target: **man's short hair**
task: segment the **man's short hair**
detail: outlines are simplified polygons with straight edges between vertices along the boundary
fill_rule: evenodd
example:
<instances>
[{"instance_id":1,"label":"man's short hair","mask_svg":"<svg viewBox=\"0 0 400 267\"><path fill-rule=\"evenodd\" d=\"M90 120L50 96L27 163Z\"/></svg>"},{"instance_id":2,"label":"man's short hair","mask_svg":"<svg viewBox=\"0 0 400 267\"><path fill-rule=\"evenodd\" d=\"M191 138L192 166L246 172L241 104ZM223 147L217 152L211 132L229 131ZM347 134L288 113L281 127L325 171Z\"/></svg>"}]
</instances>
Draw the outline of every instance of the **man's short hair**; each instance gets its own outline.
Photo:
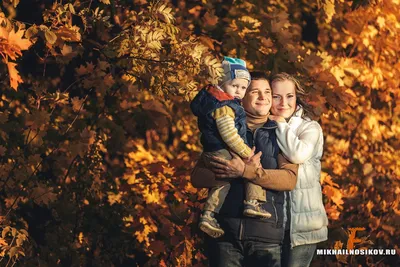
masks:
<instances>
[{"instance_id":1,"label":"man's short hair","mask_svg":"<svg viewBox=\"0 0 400 267\"><path fill-rule=\"evenodd\" d=\"M254 72L250 72L251 78L251 80L265 80L269 81L269 77L265 72L259 71L252 71Z\"/></svg>"}]
</instances>

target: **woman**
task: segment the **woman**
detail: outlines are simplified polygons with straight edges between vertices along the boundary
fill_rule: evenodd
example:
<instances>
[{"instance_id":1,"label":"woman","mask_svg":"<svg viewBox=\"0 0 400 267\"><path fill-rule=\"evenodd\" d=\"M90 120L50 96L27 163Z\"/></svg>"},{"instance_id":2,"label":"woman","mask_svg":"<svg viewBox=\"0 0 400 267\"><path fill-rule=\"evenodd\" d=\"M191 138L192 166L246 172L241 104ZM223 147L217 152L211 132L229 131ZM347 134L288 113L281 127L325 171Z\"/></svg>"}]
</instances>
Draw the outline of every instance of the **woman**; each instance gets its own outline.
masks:
<instances>
[{"instance_id":1,"label":"woman","mask_svg":"<svg viewBox=\"0 0 400 267\"><path fill-rule=\"evenodd\" d=\"M278 125L276 132L279 147L284 156L291 162L299 165L296 187L290 193L290 215L286 224L285 239L282 256L282 266L288 266L292 267L299 266L304 267L310 265L315 251L317 243L327 240L328 231L327 229L328 221L322 199L322 195L320 183L321 163L320 161L323 153L323 135L322 130L318 122L310 119L311 111L304 100L305 93L297 79L286 73L280 73L271 77L272 96L271 119L275 120Z\"/></svg>"}]
</instances>

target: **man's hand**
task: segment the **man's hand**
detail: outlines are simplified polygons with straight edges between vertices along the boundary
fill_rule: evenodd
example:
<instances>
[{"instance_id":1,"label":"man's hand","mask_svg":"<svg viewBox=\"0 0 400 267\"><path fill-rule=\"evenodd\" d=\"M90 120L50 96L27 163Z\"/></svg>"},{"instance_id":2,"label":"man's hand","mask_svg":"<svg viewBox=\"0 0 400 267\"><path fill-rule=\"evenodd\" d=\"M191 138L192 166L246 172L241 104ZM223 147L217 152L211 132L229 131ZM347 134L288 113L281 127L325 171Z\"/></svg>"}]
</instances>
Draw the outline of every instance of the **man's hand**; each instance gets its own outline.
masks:
<instances>
[{"instance_id":1,"label":"man's hand","mask_svg":"<svg viewBox=\"0 0 400 267\"><path fill-rule=\"evenodd\" d=\"M231 152L232 156L232 159L230 160L223 159L218 157L211 157L211 159L210 163L212 167L212 169L211 169L215 174L216 178L220 179L223 178L238 178L242 176L244 172L245 166L245 164L243 160L235 153Z\"/></svg>"},{"instance_id":2,"label":"man's hand","mask_svg":"<svg viewBox=\"0 0 400 267\"><path fill-rule=\"evenodd\" d=\"M269 119L272 120L276 121L277 122L284 122L286 121L284 117L275 115L269 115Z\"/></svg>"}]
</instances>

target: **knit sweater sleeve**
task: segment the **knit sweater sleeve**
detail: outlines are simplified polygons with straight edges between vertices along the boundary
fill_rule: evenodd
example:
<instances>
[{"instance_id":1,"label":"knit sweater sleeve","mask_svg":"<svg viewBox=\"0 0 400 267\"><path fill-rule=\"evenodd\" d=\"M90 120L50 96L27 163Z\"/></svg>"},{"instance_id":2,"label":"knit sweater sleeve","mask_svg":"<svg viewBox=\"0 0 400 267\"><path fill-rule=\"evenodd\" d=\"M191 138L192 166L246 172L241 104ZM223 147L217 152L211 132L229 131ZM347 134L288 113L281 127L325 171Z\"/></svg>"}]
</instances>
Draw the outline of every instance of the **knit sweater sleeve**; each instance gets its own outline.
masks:
<instances>
[{"instance_id":1,"label":"knit sweater sleeve","mask_svg":"<svg viewBox=\"0 0 400 267\"><path fill-rule=\"evenodd\" d=\"M282 191L294 190L297 180L298 165L288 162L282 155L278 155L278 164L280 169L269 169L257 168L246 163L243 178L246 179L267 189ZM202 158L200 158L191 173L191 183L196 188L210 188L222 185L229 181L229 179L223 180L224 179L216 180L215 175L211 170L207 169Z\"/></svg>"},{"instance_id":2,"label":"knit sweater sleeve","mask_svg":"<svg viewBox=\"0 0 400 267\"><path fill-rule=\"evenodd\" d=\"M283 155L279 154L278 157L278 161L279 169L264 169L261 167L255 167L254 165L246 164L244 172L243 177L247 179L253 183L257 184L265 188L274 190L283 191L289 191L294 189L296 185L297 179L298 165L289 162Z\"/></svg>"},{"instance_id":3,"label":"knit sweater sleeve","mask_svg":"<svg viewBox=\"0 0 400 267\"><path fill-rule=\"evenodd\" d=\"M223 140L231 150L238 154L241 158L247 158L251 156L251 150L245 143L238 133L238 131L235 126L235 114L232 108L228 106L224 106L217 109L212 113L212 115L216 122L217 128Z\"/></svg>"},{"instance_id":4,"label":"knit sweater sleeve","mask_svg":"<svg viewBox=\"0 0 400 267\"><path fill-rule=\"evenodd\" d=\"M216 178L214 172L207 168L202 158L203 157L200 157L191 173L190 180L193 187L198 188L210 188L223 185L228 181L216 180Z\"/></svg>"},{"instance_id":5,"label":"knit sweater sleeve","mask_svg":"<svg viewBox=\"0 0 400 267\"><path fill-rule=\"evenodd\" d=\"M290 126L287 122L278 122L277 135L278 144L282 152L289 161L296 164L300 164L304 163L312 157L316 147L320 139L322 132L320 125L316 121L312 121L300 133L296 133Z\"/></svg>"}]
</instances>

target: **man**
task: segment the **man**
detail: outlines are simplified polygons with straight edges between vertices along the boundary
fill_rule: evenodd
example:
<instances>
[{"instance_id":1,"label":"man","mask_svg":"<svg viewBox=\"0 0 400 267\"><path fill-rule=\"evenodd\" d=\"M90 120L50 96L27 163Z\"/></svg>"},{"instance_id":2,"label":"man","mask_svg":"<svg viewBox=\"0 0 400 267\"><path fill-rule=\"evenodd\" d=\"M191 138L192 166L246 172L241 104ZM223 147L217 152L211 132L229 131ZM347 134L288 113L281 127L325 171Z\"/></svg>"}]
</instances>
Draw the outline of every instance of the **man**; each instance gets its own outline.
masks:
<instances>
[{"instance_id":1,"label":"man","mask_svg":"<svg viewBox=\"0 0 400 267\"><path fill-rule=\"evenodd\" d=\"M276 123L267 119L271 105L271 89L266 74L258 72L251 73L252 80L242 103L246 112L248 129L247 134L247 141L254 146L256 154L246 163L237 154L230 160L218 158L213 158L213 172L204 167L204 163L200 159L191 175L192 185L199 188L204 187L209 188L222 183L230 182L231 188L219 213L217 219L225 233L222 237L216 239L206 238L210 266L228 267L233 266L280 266L281 245L283 240L286 217L285 210L285 191L292 190L295 186L298 166L287 161L280 155L275 134ZM272 214L271 218L263 219L247 218L243 216L244 200L244 180L261 186L266 189L267 202L262 204L262 208ZM221 181L225 178L232 178L229 180Z\"/></svg>"}]
</instances>

